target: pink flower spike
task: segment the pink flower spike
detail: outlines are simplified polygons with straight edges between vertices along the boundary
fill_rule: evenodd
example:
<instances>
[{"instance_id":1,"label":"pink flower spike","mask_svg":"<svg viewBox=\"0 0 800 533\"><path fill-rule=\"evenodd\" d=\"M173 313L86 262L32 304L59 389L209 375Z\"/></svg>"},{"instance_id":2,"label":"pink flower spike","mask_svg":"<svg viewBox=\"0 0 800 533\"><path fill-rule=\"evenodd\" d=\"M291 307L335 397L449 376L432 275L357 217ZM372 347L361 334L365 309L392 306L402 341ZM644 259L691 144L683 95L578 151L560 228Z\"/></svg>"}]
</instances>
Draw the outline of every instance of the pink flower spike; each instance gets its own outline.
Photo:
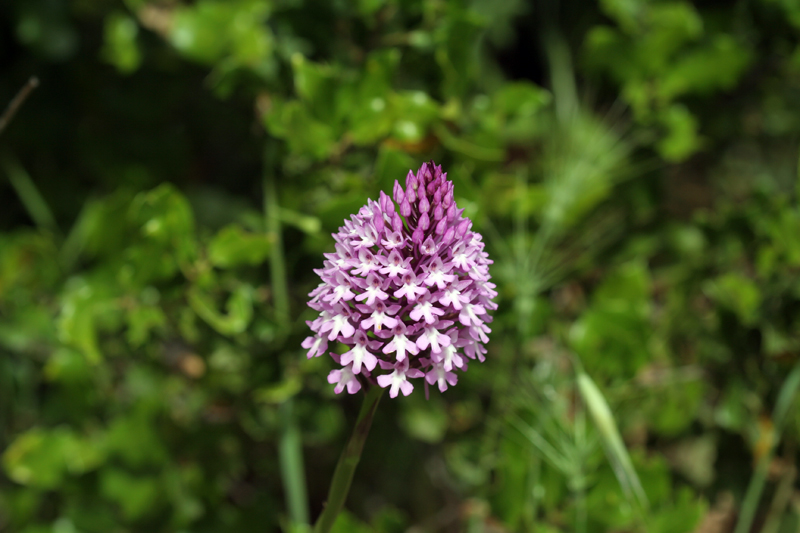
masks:
<instances>
[{"instance_id":1,"label":"pink flower spike","mask_svg":"<svg viewBox=\"0 0 800 533\"><path fill-rule=\"evenodd\" d=\"M381 192L377 202L371 199L345 221L333 236L335 251L324 254L323 266L314 270L321 282L309 295L308 306L316 312L316 318L307 321L311 334L301 342L308 358L317 357L326 351L338 366L327 376L337 394L345 390L353 394L361 389L359 374L388 389L391 397L410 394L413 389L411 378L423 377L426 398L430 386L436 384L441 392L457 383L456 370L467 372L469 358L484 361L497 294L489 272L492 262L485 250L485 243L454 199L454 186L440 166L431 161L421 165L417 172L409 171L404 186L396 179L391 192ZM330 342L343 342L347 348L331 351Z\"/></svg>"}]
</instances>

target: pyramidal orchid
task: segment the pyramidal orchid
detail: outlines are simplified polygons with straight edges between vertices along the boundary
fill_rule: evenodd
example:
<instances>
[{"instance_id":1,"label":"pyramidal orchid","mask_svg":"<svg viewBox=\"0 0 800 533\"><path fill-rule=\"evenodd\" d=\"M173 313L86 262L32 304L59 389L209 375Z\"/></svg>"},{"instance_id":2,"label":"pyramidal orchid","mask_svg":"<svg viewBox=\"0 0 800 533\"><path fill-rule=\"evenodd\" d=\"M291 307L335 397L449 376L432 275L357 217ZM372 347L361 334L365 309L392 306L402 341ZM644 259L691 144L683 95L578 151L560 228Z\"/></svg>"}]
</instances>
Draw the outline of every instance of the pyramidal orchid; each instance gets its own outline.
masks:
<instances>
[{"instance_id":1,"label":"pyramidal orchid","mask_svg":"<svg viewBox=\"0 0 800 533\"><path fill-rule=\"evenodd\" d=\"M457 372L467 371L467 359L483 361L492 319L489 313L497 308L495 286L490 280L489 266L492 262L485 251L481 235L472 230L472 223L455 204L452 184L440 167L431 162L423 164L416 174L409 171L403 186L395 180L392 198L381 191L379 201L370 200L334 234L336 252L325 254L324 267L316 271L322 282L310 295L309 305L320 317L307 323L314 334L302 342L309 358L325 354L331 342L341 342L349 348L341 355L329 353L341 367L331 371L328 378L336 393L347 392L354 395L367 383L389 389L391 398L412 393L415 380L424 380L425 385L436 385L442 392L457 382Z\"/></svg>"}]
</instances>

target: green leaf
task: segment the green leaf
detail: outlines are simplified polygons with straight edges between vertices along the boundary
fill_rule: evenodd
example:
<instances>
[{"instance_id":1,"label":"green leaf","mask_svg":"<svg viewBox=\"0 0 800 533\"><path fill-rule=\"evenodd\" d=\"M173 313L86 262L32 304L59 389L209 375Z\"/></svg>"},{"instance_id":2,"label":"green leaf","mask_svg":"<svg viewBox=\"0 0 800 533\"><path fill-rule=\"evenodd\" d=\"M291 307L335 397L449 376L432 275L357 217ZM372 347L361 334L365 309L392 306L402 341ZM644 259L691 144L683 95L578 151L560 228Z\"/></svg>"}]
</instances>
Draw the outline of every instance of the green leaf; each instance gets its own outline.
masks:
<instances>
[{"instance_id":1,"label":"green leaf","mask_svg":"<svg viewBox=\"0 0 800 533\"><path fill-rule=\"evenodd\" d=\"M197 251L196 242L194 234L194 219L190 204L182 194L170 184L163 184L153 190L137 195L131 204L129 215L133 222L138 226L140 234L148 241L157 244L170 251L177 261L183 263L190 263L196 259Z\"/></svg>"},{"instance_id":2,"label":"green leaf","mask_svg":"<svg viewBox=\"0 0 800 533\"><path fill-rule=\"evenodd\" d=\"M269 6L268 2L238 1L221 2L210 0L202 0L191 7L183 6L175 10L169 32L170 41L181 53L194 60L205 63L213 63L226 59L237 65L256 67L271 56L273 45L273 36L266 22Z\"/></svg>"},{"instance_id":3,"label":"green leaf","mask_svg":"<svg viewBox=\"0 0 800 533\"><path fill-rule=\"evenodd\" d=\"M402 142L419 142L426 136L429 126L439 115L439 105L425 93L421 91L405 91L392 95L391 103L396 119L392 131L393 137Z\"/></svg>"},{"instance_id":4,"label":"green leaf","mask_svg":"<svg viewBox=\"0 0 800 533\"><path fill-rule=\"evenodd\" d=\"M265 114L265 126L270 133L287 141L290 151L295 154L320 160L327 158L332 154L336 147L338 136L333 127L329 124L313 117L308 107L298 100L293 100L285 102L277 98L273 100L270 112Z\"/></svg>"},{"instance_id":5,"label":"green leaf","mask_svg":"<svg viewBox=\"0 0 800 533\"><path fill-rule=\"evenodd\" d=\"M761 304L761 290L752 279L735 272L730 272L706 283L705 290L709 295L721 305L736 314L744 325L754 325L759 317L758 311Z\"/></svg>"},{"instance_id":6,"label":"green leaf","mask_svg":"<svg viewBox=\"0 0 800 533\"><path fill-rule=\"evenodd\" d=\"M607 375L632 377L639 368L650 359L649 340L652 336L649 319L650 305L649 297L650 280L647 268L642 262L636 261L625 264L609 275L592 297L591 305L573 325L570 331L570 344L593 374L601 373Z\"/></svg>"},{"instance_id":7,"label":"green leaf","mask_svg":"<svg viewBox=\"0 0 800 533\"><path fill-rule=\"evenodd\" d=\"M156 478L145 476L135 476L123 470L114 468L102 470L100 481L100 490L102 495L120 506L123 515L126 520L135 520L145 515L155 513L163 502L160 499L160 487Z\"/></svg>"},{"instance_id":8,"label":"green leaf","mask_svg":"<svg viewBox=\"0 0 800 533\"><path fill-rule=\"evenodd\" d=\"M245 265L255 265L261 263L268 256L273 244L273 240L268 234L246 232L242 227L236 224L231 224L221 229L213 238L208 247L208 256L211 263L215 266L222 268L230 268Z\"/></svg>"},{"instance_id":9,"label":"green leaf","mask_svg":"<svg viewBox=\"0 0 800 533\"><path fill-rule=\"evenodd\" d=\"M88 363L87 358L78 351L68 348L63 347L58 349L51 355L46 364L44 370L44 374L46 378L53 381L69 383L76 383L87 382L91 376L92 368Z\"/></svg>"},{"instance_id":10,"label":"green leaf","mask_svg":"<svg viewBox=\"0 0 800 533\"><path fill-rule=\"evenodd\" d=\"M334 118L336 109L335 100L341 80L334 69L329 66L315 63L308 60L301 54L297 53L292 56L295 89L301 101L308 106L315 118L330 123Z\"/></svg>"},{"instance_id":11,"label":"green leaf","mask_svg":"<svg viewBox=\"0 0 800 533\"><path fill-rule=\"evenodd\" d=\"M213 298L196 286L190 288L188 294L190 306L203 320L220 333L224 335L233 335L243 332L251 321L253 313L252 301L253 297L253 290L249 285L241 284L236 287L227 301L225 315L219 312Z\"/></svg>"},{"instance_id":12,"label":"green leaf","mask_svg":"<svg viewBox=\"0 0 800 533\"><path fill-rule=\"evenodd\" d=\"M127 317L128 326L127 335L127 339L130 345L134 347L140 347L150 340L152 332L160 330L163 331L167 324L168 319L164 312L160 307L151 305L143 305L133 307L127 311Z\"/></svg>"},{"instance_id":13,"label":"green leaf","mask_svg":"<svg viewBox=\"0 0 800 533\"><path fill-rule=\"evenodd\" d=\"M59 427L54 429L34 428L20 435L11 443L2 456L3 467L9 478L18 483L36 488L51 489L60 486L67 475L77 475L93 470L105 461L105 450L97 438L80 436L68 427Z\"/></svg>"},{"instance_id":14,"label":"green leaf","mask_svg":"<svg viewBox=\"0 0 800 533\"><path fill-rule=\"evenodd\" d=\"M421 441L429 443L438 443L443 439L447 429L447 416L441 405L434 403L426 403L426 404L412 407L403 411L401 422L403 429L411 436Z\"/></svg>"},{"instance_id":15,"label":"green leaf","mask_svg":"<svg viewBox=\"0 0 800 533\"><path fill-rule=\"evenodd\" d=\"M253 393L256 400L262 402L273 404L280 404L297 394L302 388L302 382L299 375L292 374L285 378L280 382L274 385L258 389Z\"/></svg>"},{"instance_id":16,"label":"green leaf","mask_svg":"<svg viewBox=\"0 0 800 533\"><path fill-rule=\"evenodd\" d=\"M138 25L134 19L122 13L116 12L106 17L104 32L104 43L102 53L104 59L116 67L121 74L130 74L138 69L142 60L141 53L137 45Z\"/></svg>"},{"instance_id":17,"label":"green leaf","mask_svg":"<svg viewBox=\"0 0 800 533\"><path fill-rule=\"evenodd\" d=\"M660 153L666 160L674 162L682 161L700 148L701 140L698 134L698 122L695 116L691 114L687 108L680 104L674 104L659 114L659 119L666 128L666 134L656 145Z\"/></svg>"},{"instance_id":18,"label":"green leaf","mask_svg":"<svg viewBox=\"0 0 800 533\"><path fill-rule=\"evenodd\" d=\"M101 298L97 293L96 288L81 278L73 278L62 300L61 311L56 323L59 341L80 351L90 363L96 364L103 358L98 343L96 317L97 313L102 310Z\"/></svg>"},{"instance_id":19,"label":"green leaf","mask_svg":"<svg viewBox=\"0 0 800 533\"><path fill-rule=\"evenodd\" d=\"M374 533L372 529L366 524L357 519L353 514L343 509L339 514L329 533Z\"/></svg>"}]
</instances>

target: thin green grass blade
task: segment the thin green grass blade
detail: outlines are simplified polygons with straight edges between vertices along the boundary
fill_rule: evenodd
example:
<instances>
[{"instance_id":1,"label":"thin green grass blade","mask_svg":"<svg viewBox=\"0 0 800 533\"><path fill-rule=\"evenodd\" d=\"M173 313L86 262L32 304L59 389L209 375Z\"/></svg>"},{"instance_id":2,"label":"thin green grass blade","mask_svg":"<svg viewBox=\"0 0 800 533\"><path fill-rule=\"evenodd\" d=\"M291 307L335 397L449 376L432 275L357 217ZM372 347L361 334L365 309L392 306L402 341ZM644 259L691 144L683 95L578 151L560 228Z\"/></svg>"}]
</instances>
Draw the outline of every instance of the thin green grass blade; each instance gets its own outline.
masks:
<instances>
[{"instance_id":1,"label":"thin green grass blade","mask_svg":"<svg viewBox=\"0 0 800 533\"><path fill-rule=\"evenodd\" d=\"M621 486L626 493L634 498L641 510L648 510L649 503L631 459L622 439L612 413L603 395L588 375L583 372L579 372L577 378L578 387L583 398L588 411L598 430L609 460Z\"/></svg>"},{"instance_id":2,"label":"thin green grass blade","mask_svg":"<svg viewBox=\"0 0 800 533\"><path fill-rule=\"evenodd\" d=\"M30 176L18 161L9 154L5 154L2 161L4 169L14 190L31 218L39 228L45 230L58 234L59 232L55 219L51 210L41 194Z\"/></svg>"},{"instance_id":3,"label":"thin green grass blade","mask_svg":"<svg viewBox=\"0 0 800 533\"><path fill-rule=\"evenodd\" d=\"M800 387L800 362L798 362L793 369L783 384L779 393L773 413L773 431L772 444L767 452L759 459L742 503L741 512L736 526L735 533L746 533L750 531L767 478L770 464L773 457L776 445L780 440L789 410L792 405Z\"/></svg>"}]
</instances>

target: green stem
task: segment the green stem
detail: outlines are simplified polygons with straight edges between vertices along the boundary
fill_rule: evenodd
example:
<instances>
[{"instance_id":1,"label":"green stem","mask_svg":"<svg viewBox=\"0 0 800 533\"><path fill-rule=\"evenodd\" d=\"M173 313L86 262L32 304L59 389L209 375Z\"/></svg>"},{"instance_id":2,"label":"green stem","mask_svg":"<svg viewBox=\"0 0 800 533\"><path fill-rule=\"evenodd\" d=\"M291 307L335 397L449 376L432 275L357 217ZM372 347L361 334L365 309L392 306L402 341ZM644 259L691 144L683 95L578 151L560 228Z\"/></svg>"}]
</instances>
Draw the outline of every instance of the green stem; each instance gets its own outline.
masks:
<instances>
[{"instance_id":1,"label":"green stem","mask_svg":"<svg viewBox=\"0 0 800 533\"><path fill-rule=\"evenodd\" d=\"M738 522L734 533L749 533L751 528L766 481L770 465L775 451L776 445L780 439L787 414L792 404L800 384L800 362L798 362L782 386L777 399L773 414L773 429L772 444L763 456L759 460L743 501Z\"/></svg>"},{"instance_id":2,"label":"green stem","mask_svg":"<svg viewBox=\"0 0 800 533\"><path fill-rule=\"evenodd\" d=\"M302 455L302 441L300 431L293 414L293 399L288 399L280 405L280 414L282 426L279 448L281 474L289 512L293 525L307 525L309 521L308 501L306 491L304 465Z\"/></svg>"},{"instance_id":3,"label":"green stem","mask_svg":"<svg viewBox=\"0 0 800 533\"><path fill-rule=\"evenodd\" d=\"M275 185L274 166L276 145L274 141L267 143L264 154L263 184L264 190L265 229L273 237L273 246L270 255L270 267L275 317L283 336L288 331L290 324L290 311L285 259L282 241L282 231L280 217L280 208ZM302 451L302 439L298 425L293 413L293 398L289 398L280 406L281 424L281 433L279 449L279 460L284 491L291 521L296 526L304 526L309 524L309 511Z\"/></svg>"},{"instance_id":4,"label":"green stem","mask_svg":"<svg viewBox=\"0 0 800 533\"><path fill-rule=\"evenodd\" d=\"M366 393L357 421L350 439L342 453L336 466L330 486L327 501L323 510L314 527L314 533L328 533L332 527L346 500L355 471L360 459L365 442L370 429L373 417L384 389L373 385Z\"/></svg>"},{"instance_id":5,"label":"green stem","mask_svg":"<svg viewBox=\"0 0 800 533\"><path fill-rule=\"evenodd\" d=\"M283 251L280 213L280 209L275 186L274 166L275 147L273 141L267 144L264 157L264 205L266 230L273 237L273 247L270 256L270 262L271 278L275 313L277 321L284 332L289 325L290 315L288 288L285 260Z\"/></svg>"}]
</instances>

